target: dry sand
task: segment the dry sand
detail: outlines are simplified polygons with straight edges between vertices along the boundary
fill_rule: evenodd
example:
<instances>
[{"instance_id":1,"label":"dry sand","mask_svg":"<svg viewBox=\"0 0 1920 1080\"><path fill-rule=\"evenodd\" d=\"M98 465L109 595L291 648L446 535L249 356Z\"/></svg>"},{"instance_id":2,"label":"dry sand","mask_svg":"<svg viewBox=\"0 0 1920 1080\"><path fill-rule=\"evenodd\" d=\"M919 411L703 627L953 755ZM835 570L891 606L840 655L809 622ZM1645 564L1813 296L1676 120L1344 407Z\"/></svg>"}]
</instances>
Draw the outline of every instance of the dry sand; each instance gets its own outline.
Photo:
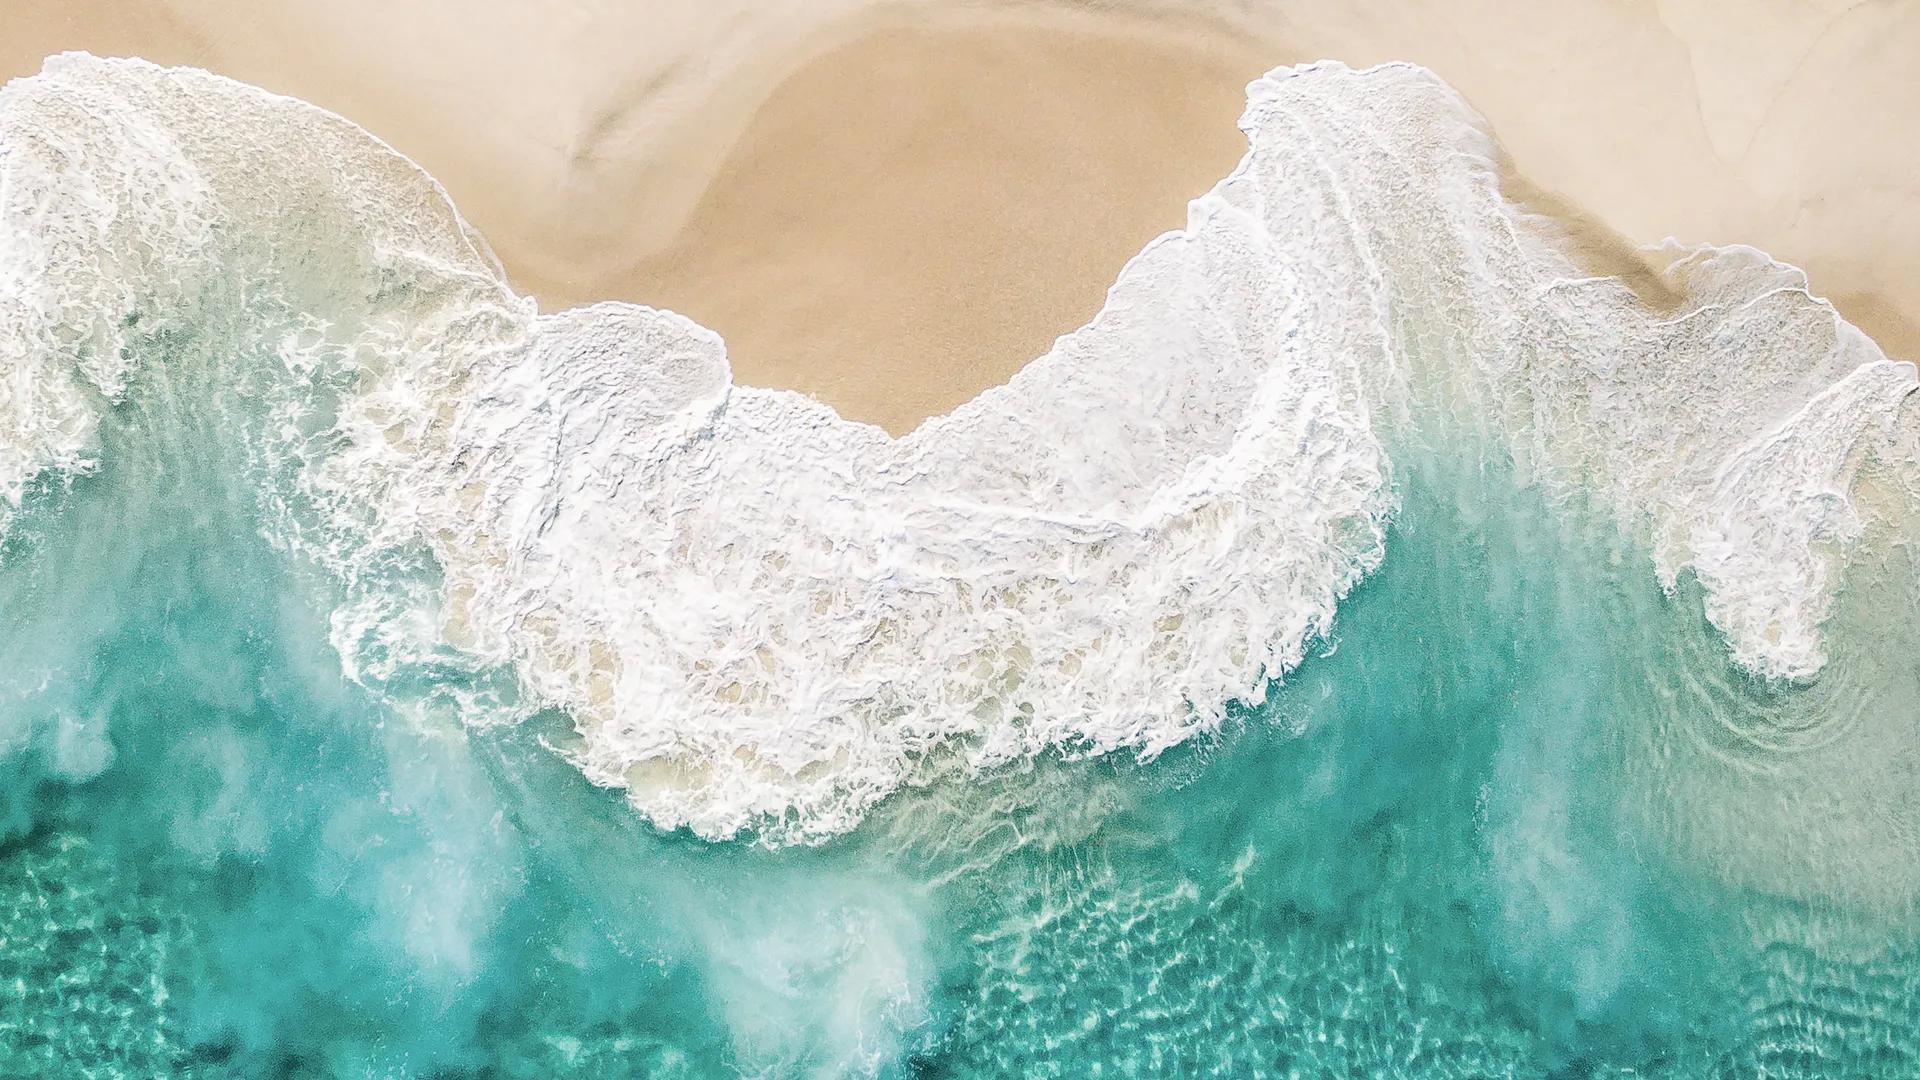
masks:
<instances>
[{"instance_id":1,"label":"dry sand","mask_svg":"<svg viewBox=\"0 0 1920 1080\"><path fill-rule=\"evenodd\" d=\"M1247 146L1234 122L1244 105L1244 85L1267 67L1255 52L1189 33L1162 43L1143 33L1049 25L885 28L831 50L776 87L671 245L614 276L615 291L684 313L724 334L740 381L803 389L842 410L900 433L1002 381L1096 314L1117 271L1155 235L1184 225L1186 202L1230 171ZM533 281L538 293L580 300L597 285Z\"/></svg>"},{"instance_id":2,"label":"dry sand","mask_svg":"<svg viewBox=\"0 0 1920 1080\"><path fill-rule=\"evenodd\" d=\"M1702 0L1574 0L1542 6L1479 0L1166 0L1021 8L946 0L876 6L869 0L568 0L540 6L504 0L333 0L12 0L0 14L0 75L24 74L64 47L199 65L325 105L367 126L434 172L498 251L517 283L551 307L614 296L683 310L727 336L739 382L799 388L898 432L1002 379L1094 312L1122 263L1231 166L1243 145L1234 126L1245 81L1271 65L1328 56L1359 65L1399 58L1431 66L1487 114L1513 158L1516 194L1575 219L1582 250L1610 268L1634 268L1625 238L1751 243L1808 269L1814 284L1895 355L1920 356L1920 142L1908 134L1920 113L1920 0L1868 3Z\"/></svg>"}]
</instances>

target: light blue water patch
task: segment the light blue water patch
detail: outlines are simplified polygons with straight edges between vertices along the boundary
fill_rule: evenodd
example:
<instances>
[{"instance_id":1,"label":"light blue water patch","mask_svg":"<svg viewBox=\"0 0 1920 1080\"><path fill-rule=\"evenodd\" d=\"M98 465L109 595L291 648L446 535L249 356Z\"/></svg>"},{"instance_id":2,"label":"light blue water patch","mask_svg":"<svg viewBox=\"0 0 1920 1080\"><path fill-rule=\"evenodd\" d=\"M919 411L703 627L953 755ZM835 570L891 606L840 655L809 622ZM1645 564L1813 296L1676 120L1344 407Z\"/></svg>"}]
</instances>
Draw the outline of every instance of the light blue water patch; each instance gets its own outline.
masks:
<instances>
[{"instance_id":1,"label":"light blue water patch","mask_svg":"<svg viewBox=\"0 0 1920 1080\"><path fill-rule=\"evenodd\" d=\"M517 294L432 180L345 120L205 74L70 56L0 92L0 655L0 1077L1135 1076L1920 1076L1920 586L1915 378L1808 293L1804 275L1747 248L1674 252L1678 313L1648 311L1618 281L1586 278L1501 194L1492 142L1457 94L1411 66L1283 68L1250 87L1245 162L1122 273L1101 316L969 409L896 442L795 395L733 386L719 337L672 314L623 304L544 315Z\"/></svg>"},{"instance_id":2,"label":"light blue water patch","mask_svg":"<svg viewBox=\"0 0 1920 1080\"><path fill-rule=\"evenodd\" d=\"M1578 506L1549 506L1497 474L1432 462L1408 468L1386 563L1344 603L1335 634L1260 707L1239 713L1222 736L1149 761L1044 762L898 795L840 842L779 851L658 834L540 744L565 733L564 717L482 732L387 710L341 676L312 588L257 536L249 502L221 463L187 445L162 470L138 453L33 502L0 570L5 619L6 846L0 852L0 1076L382 1077L879 1076L1920 1076L1920 981L1905 866L1823 857L1795 829L1843 838L1882 809L1842 791L1807 797L1808 761L1872 743L1888 716L1861 716L1826 740L1778 721L1818 688L1763 685L1732 666L1690 583L1667 597L1618 529ZM1906 692L1875 665L1889 643L1850 636L1876 608L1847 601L1833 621L1842 690L1870 675L1894 698ZM1854 567L1849 599L1898 579L1898 562ZM1813 823L1765 816L1784 805Z\"/></svg>"}]
</instances>

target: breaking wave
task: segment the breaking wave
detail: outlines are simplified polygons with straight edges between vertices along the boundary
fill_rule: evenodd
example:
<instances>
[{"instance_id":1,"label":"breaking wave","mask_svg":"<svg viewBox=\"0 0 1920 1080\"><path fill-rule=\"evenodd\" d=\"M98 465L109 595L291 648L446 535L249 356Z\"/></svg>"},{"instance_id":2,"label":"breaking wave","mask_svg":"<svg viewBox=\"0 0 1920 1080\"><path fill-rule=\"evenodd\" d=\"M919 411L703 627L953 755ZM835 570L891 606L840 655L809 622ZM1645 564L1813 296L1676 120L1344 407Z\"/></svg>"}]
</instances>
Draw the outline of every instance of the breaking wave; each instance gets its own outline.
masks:
<instances>
[{"instance_id":1,"label":"breaking wave","mask_svg":"<svg viewBox=\"0 0 1920 1080\"><path fill-rule=\"evenodd\" d=\"M676 314L618 302L546 315L511 290L497 262L432 179L366 132L319 109L207 74L70 54L0 95L0 495L12 513L99 467L209 468L324 595L343 670L406 713L498 725L558 707L576 732L558 751L663 828L809 843L841 833L902 786L1048 754L1159 753L1220 726L1232 702L1256 702L1331 630L1340 600L1380 562L1397 499L1394 461L1419 451L1493 462L1558 497L1594 500L1654 556L1650 570L1671 590L1689 573L1735 660L1761 679L1807 681L1820 673L1840 569L1882 523L1909 521L1920 487L1916 378L1809 292L1803 274L1748 248L1674 249L1666 278L1682 301L1659 308L1570 261L1546 226L1502 195L1494 147L1478 117L1436 77L1414 66L1282 68L1250 85L1242 163L1124 268L1099 315L1000 387L896 440L795 393L734 385L720 337Z\"/></svg>"}]
</instances>

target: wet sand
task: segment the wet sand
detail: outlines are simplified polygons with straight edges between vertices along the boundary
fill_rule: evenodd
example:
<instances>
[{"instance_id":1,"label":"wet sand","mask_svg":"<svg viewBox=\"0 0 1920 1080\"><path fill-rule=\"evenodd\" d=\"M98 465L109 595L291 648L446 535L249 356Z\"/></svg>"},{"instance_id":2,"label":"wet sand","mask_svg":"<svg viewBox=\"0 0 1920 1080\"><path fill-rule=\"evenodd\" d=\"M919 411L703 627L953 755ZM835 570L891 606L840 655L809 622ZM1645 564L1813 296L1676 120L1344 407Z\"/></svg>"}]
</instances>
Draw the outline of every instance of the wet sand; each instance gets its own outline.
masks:
<instances>
[{"instance_id":1,"label":"wet sand","mask_svg":"<svg viewBox=\"0 0 1920 1080\"><path fill-rule=\"evenodd\" d=\"M832 49L777 86L669 246L617 274L617 292L687 314L724 334L739 381L800 389L898 434L1004 380L1096 314L1118 272L1151 238L1185 224L1185 204L1231 170L1247 147L1234 122L1244 104L1244 85L1267 68L1254 51L1196 34L1160 43L1144 32L1038 24L884 28ZM537 292L578 301L588 294L570 283L529 282Z\"/></svg>"},{"instance_id":2,"label":"wet sand","mask_svg":"<svg viewBox=\"0 0 1920 1080\"><path fill-rule=\"evenodd\" d=\"M499 253L517 285L551 308L612 297L675 308L727 337L739 382L798 388L898 433L1002 380L1095 312L1120 266L1152 236L1182 223L1185 203L1227 172L1244 147L1235 126L1245 82L1271 66L1328 56L1358 65L1403 58L1431 66L1487 115L1510 153L1515 197L1566 221L1579 253L1662 301L1634 248L1665 239L1750 243L1808 269L1814 285L1896 356L1920 356L1920 143L1900 137L1920 108L1908 60L1920 53L1920 4L1760 6L1689 0L1630 6L1587 0L1536 10L1473 0L1383 4L1142 3L1100 8L813 0L788 4L580 1L554 7L428 0L397 8L370 0L318 5L230 0L19 0L0 14L0 76L31 72L45 54L67 47L197 65L323 104L370 128L438 176Z\"/></svg>"}]
</instances>

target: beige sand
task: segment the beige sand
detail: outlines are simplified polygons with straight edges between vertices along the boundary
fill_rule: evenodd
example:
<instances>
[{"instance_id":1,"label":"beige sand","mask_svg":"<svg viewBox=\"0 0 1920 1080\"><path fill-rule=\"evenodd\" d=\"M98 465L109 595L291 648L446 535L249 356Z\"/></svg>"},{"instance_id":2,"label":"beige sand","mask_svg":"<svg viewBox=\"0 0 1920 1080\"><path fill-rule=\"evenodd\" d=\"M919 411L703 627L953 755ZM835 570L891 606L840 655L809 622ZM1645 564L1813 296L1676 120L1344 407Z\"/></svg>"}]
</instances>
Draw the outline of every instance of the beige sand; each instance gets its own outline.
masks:
<instances>
[{"instance_id":1,"label":"beige sand","mask_svg":"<svg viewBox=\"0 0 1920 1080\"><path fill-rule=\"evenodd\" d=\"M884 29L828 52L780 85L758 114L673 244L615 276L616 290L686 314L724 334L740 381L798 388L898 434L1004 380L1096 313L1119 269L1155 235L1184 225L1186 203L1232 169L1247 145L1233 122L1244 105L1244 84L1266 69L1258 55L1192 34L1162 44L1143 34L1027 25ZM532 281L537 292L577 300L588 294L578 285Z\"/></svg>"},{"instance_id":2,"label":"beige sand","mask_svg":"<svg viewBox=\"0 0 1920 1080\"><path fill-rule=\"evenodd\" d=\"M798 387L898 432L1000 380L1093 312L1122 262L1233 163L1241 84L1268 65L1330 55L1355 64L1406 58L1436 69L1489 116L1539 206L1579 213L1581 249L1608 267L1632 267L1613 237L1749 242L1808 269L1815 284L1896 355L1920 356L1920 145L1906 130L1920 113L1920 0L1859 4L1773 0L1576 0L1537 6L1481 0L1158 0L1039 9L946 0L876 6L869 0L574 0L565 3L240 0L15 0L0 12L0 75L26 73L59 47L194 63L324 104L368 126L440 176L519 281L551 306L612 295L682 309L728 336L740 382ZM1100 176L1099 197L1061 198L1065 177Z\"/></svg>"}]
</instances>

